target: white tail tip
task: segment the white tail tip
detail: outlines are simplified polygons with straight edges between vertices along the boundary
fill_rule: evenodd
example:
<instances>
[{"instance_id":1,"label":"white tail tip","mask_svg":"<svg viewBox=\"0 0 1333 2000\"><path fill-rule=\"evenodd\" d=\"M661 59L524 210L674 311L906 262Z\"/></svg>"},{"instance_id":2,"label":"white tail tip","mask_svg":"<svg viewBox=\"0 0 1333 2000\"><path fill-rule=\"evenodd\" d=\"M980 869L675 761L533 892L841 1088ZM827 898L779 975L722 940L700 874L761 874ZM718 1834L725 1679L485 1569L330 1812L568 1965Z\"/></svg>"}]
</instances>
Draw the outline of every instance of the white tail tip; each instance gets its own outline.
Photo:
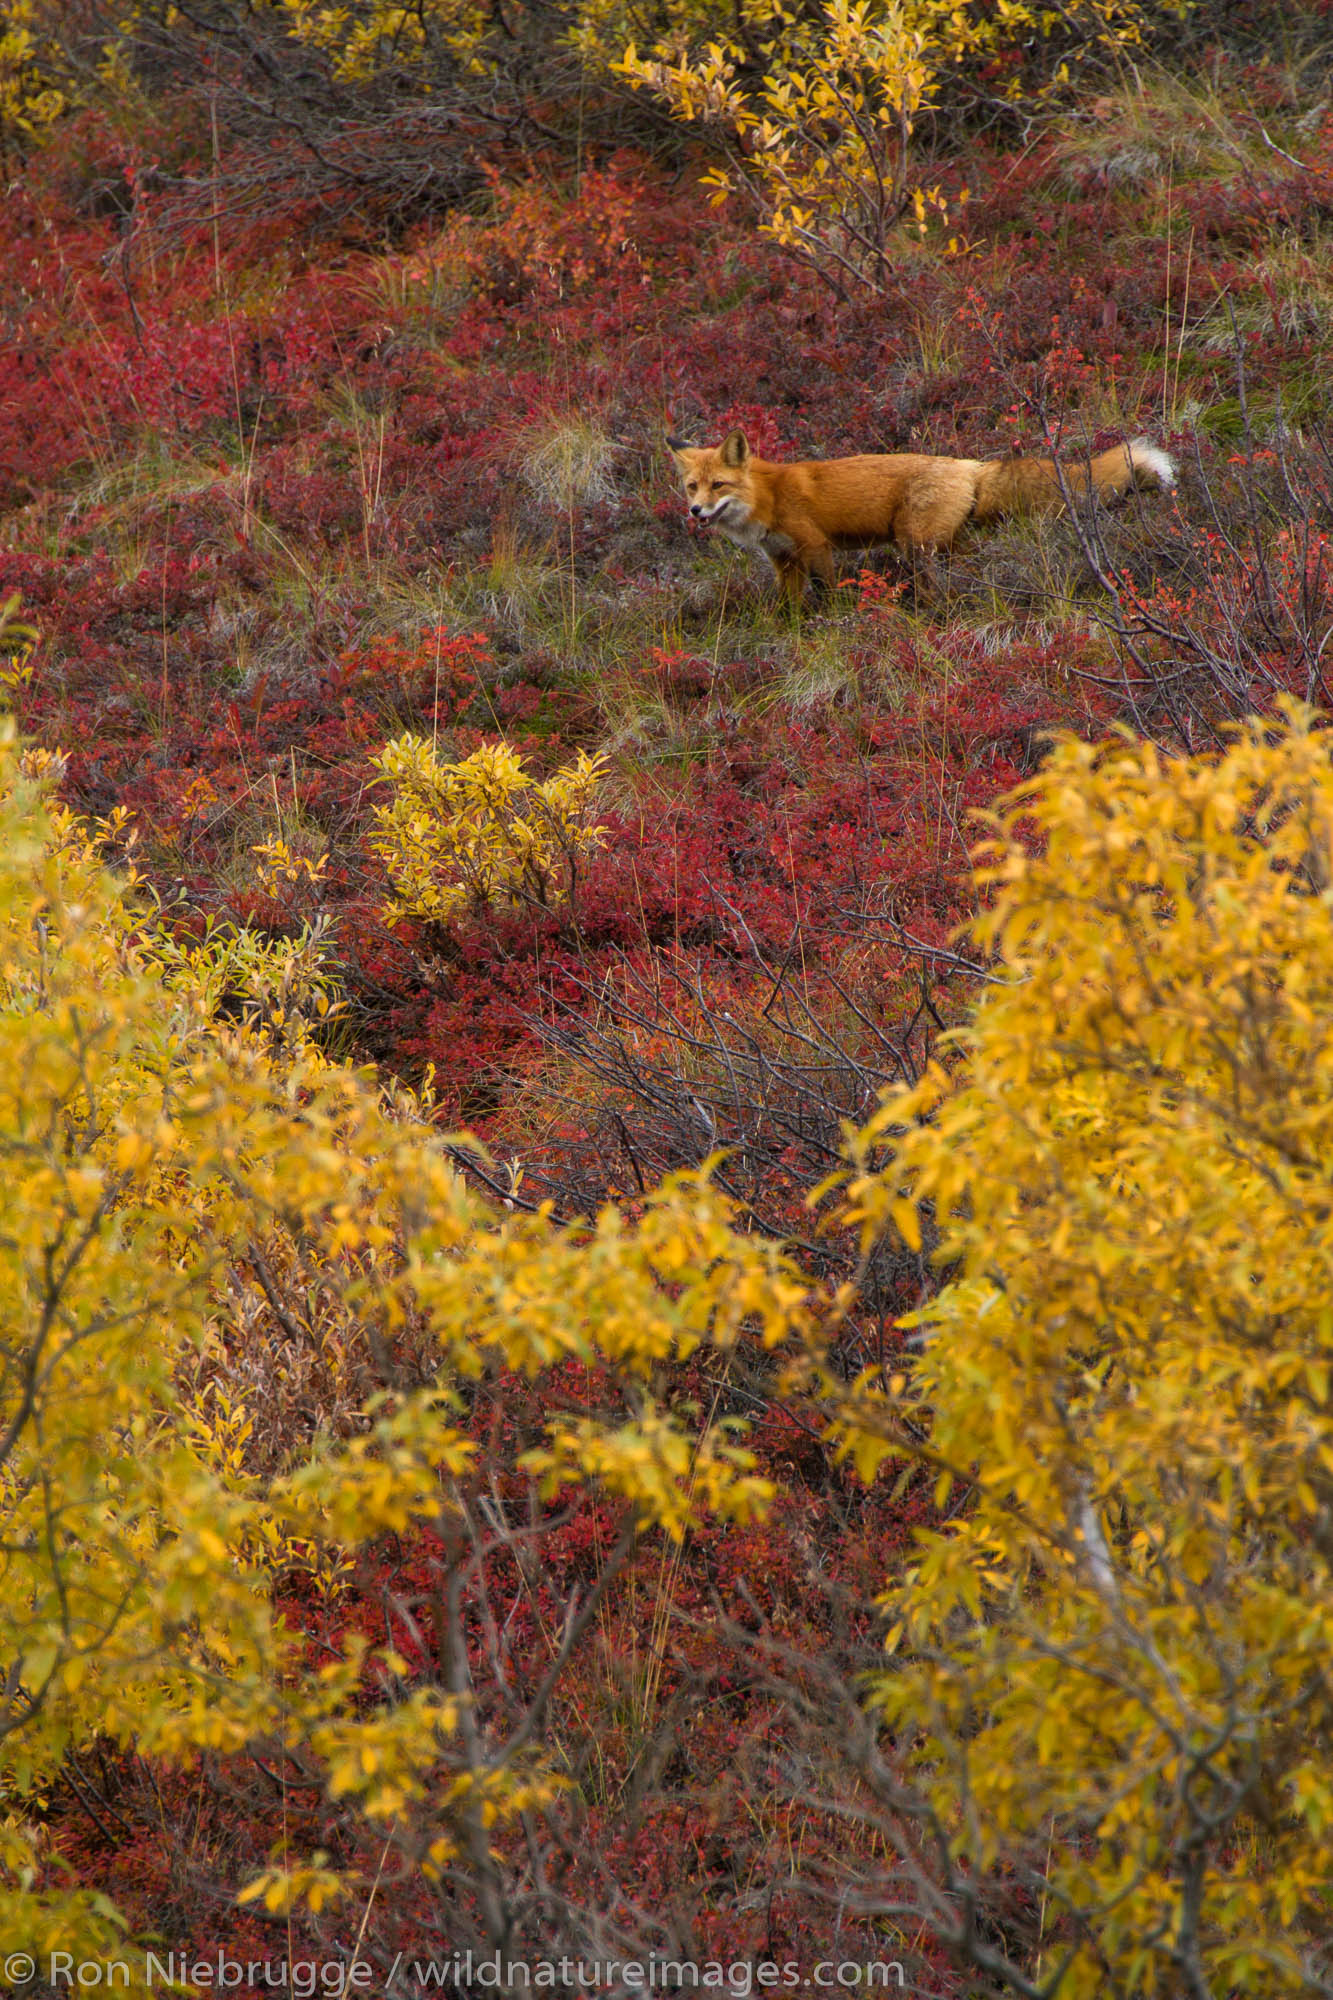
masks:
<instances>
[{"instance_id":1,"label":"white tail tip","mask_svg":"<svg viewBox=\"0 0 1333 2000\"><path fill-rule=\"evenodd\" d=\"M1177 472L1175 464L1168 453L1143 436L1133 440L1128 447L1131 462L1136 472L1149 474L1163 490L1173 490L1177 482Z\"/></svg>"}]
</instances>

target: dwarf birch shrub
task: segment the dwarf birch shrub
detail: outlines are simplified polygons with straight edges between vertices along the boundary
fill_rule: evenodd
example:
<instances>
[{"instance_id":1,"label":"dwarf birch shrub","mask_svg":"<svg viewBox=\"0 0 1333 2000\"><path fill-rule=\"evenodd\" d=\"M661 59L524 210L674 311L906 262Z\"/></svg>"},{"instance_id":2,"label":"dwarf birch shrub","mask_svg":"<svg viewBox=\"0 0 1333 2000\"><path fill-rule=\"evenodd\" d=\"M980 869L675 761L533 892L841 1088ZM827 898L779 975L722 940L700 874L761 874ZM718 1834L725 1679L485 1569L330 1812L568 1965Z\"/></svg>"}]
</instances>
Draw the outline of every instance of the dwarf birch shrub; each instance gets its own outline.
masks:
<instances>
[{"instance_id":1,"label":"dwarf birch shrub","mask_svg":"<svg viewBox=\"0 0 1333 2000\"><path fill-rule=\"evenodd\" d=\"M189 948L154 939L151 904L104 870L87 829L44 797L49 779L25 771L9 733L0 738L0 1151L6 1186L0 1229L0 1659L0 1760L7 1815L0 1829L0 1919L12 1949L128 1957L110 1904L43 1873L41 1801L68 1753L105 1738L170 1764L208 1754L301 1759L343 1811L401 1840L407 1865L472 1881L492 1870L496 1828L559 1792L563 1775L539 1735L544 1687L507 1730L473 1726L469 1686L349 1635L340 1654L312 1653L271 1607L274 1570L296 1545L328 1569L381 1534L427 1526L449 1546L479 1454L461 1424L459 1385L502 1369L537 1385L562 1365L610 1376L614 1394L571 1407L547 1397L545 1433L515 1464L534 1505L586 1483L606 1497L624 1554L654 1526L676 1539L709 1514L744 1521L766 1506L769 1490L731 1430L660 1401L664 1364L753 1332L780 1341L802 1313L803 1286L774 1247L740 1233L704 1174L679 1177L656 1192L633 1226L612 1209L576 1231L482 1206L467 1190L432 1128L388 1109L367 1076L330 1064L312 1038L328 999L316 963L217 938ZM249 1450L251 1423L231 1399L192 1409L184 1388L201 1343L229 1339L243 1272L281 1266L284 1244L335 1291L368 1356L410 1321L435 1344L437 1377L384 1390L350 1435L287 1454L275 1471ZM247 1890L274 1911L333 1902L356 1886L316 1853L285 1851ZM600 1600L602 1580L566 1608L565 1659Z\"/></svg>"},{"instance_id":2,"label":"dwarf birch shrub","mask_svg":"<svg viewBox=\"0 0 1333 2000\"><path fill-rule=\"evenodd\" d=\"M496 904L534 904L547 908L575 900L580 862L602 844L604 829L590 823L593 799L604 761L580 751L575 763L538 782L525 768L522 758L506 743L486 744L458 763L444 763L426 740L407 734L390 742L373 762L392 789L391 802L376 809L372 844L384 861L397 895L385 912L390 919L412 918L443 923Z\"/></svg>"},{"instance_id":3,"label":"dwarf birch shrub","mask_svg":"<svg viewBox=\"0 0 1333 2000\"><path fill-rule=\"evenodd\" d=\"M913 1371L864 1377L848 1395L829 1379L844 1442L868 1476L888 1458L922 1458L971 1504L922 1543L913 1570L888 1596L892 1657L871 1698L916 1774L957 1946L1015 1991L1069 1996L1327 1993L1333 1980L1325 1843L1333 1811L1333 847L1333 775L1327 735L1293 705L1283 726L1251 722L1218 760L1168 759L1141 742L1060 743L1042 774L1008 798L981 862L993 898L975 933L996 964L969 1026L915 1088L894 1094L858 1138L849 1213L868 1245L888 1232L916 1245L928 1212L952 1279L913 1319L922 1349ZM1027 1946L977 1926L988 1883L1024 1884Z\"/></svg>"}]
</instances>

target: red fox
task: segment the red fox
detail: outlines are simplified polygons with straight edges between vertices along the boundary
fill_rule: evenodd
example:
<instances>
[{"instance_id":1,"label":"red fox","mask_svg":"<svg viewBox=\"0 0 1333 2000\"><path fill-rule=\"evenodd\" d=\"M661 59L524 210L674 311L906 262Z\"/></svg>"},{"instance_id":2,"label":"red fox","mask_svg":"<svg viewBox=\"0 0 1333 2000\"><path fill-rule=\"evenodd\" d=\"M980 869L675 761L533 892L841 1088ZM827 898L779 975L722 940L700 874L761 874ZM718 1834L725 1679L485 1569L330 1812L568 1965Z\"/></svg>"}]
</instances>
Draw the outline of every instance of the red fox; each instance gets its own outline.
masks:
<instances>
[{"instance_id":1,"label":"red fox","mask_svg":"<svg viewBox=\"0 0 1333 2000\"><path fill-rule=\"evenodd\" d=\"M1091 489L1102 498L1122 495L1132 488L1169 491L1175 486L1175 468L1168 454L1142 437L1103 452L1086 465L1073 461L1059 469L1050 459L1015 458L986 461L909 453L776 463L753 456L743 431L733 430L719 447L697 447L671 436L667 440L681 471L692 517L712 524L736 544L766 553L789 600L799 601L809 574L827 586L833 583L832 548L890 541L907 550L932 551L947 548L968 521L983 523L1014 513L1055 511L1064 505L1064 490L1077 498Z\"/></svg>"}]
</instances>

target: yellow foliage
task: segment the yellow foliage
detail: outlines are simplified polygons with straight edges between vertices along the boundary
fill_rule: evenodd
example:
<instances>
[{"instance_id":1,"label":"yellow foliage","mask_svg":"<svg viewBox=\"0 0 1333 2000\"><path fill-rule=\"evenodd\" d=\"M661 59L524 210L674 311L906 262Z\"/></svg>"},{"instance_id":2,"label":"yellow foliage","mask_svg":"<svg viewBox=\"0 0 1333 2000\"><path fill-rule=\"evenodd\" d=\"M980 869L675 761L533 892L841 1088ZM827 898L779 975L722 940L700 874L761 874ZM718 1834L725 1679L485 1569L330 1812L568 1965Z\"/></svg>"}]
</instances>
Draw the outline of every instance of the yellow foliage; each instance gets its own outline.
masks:
<instances>
[{"instance_id":1,"label":"yellow foliage","mask_svg":"<svg viewBox=\"0 0 1333 2000\"><path fill-rule=\"evenodd\" d=\"M493 904L530 902L549 907L575 896L579 862L602 843L603 829L590 823L591 806L604 761L579 751L577 761L539 782L528 773L520 756L505 742L483 745L460 763L444 763L429 742L409 734L391 741L373 762L393 789L391 803L376 809L372 843L384 859L397 894L385 915L446 923L468 911L478 912Z\"/></svg>"},{"instance_id":2,"label":"yellow foliage","mask_svg":"<svg viewBox=\"0 0 1333 2000\"><path fill-rule=\"evenodd\" d=\"M1017 1970L1078 2000L1118 1991L1312 1992L1327 1925L1322 1843L1333 1814L1333 1069L1333 771L1327 734L1293 707L1282 724L1250 724L1220 759L1167 759L1148 744L1062 742L1041 774L1004 803L980 863L990 902L976 933L993 967L969 1025L851 1141L844 1216L870 1250L884 1236L935 1246L949 1282L908 1324L921 1349L911 1367L821 1384L837 1438L867 1478L889 1460L924 1461L956 1518L922 1538L910 1571L884 1597L892 1658L869 1697L916 1775L947 1877L938 1909L960 1908L989 1870L1043 1887L1043 1964ZM270 1616L272 1576L295 1562L336 1580L349 1549L422 1523L466 1555L458 1495L478 1466L460 1415L469 1382L499 1370L554 1380L572 1365L613 1379L622 1400L599 1417L552 1401L543 1439L518 1462L537 1495L592 1483L630 1536L752 1516L770 1495L731 1429L661 1400L671 1366L710 1346L720 1366L741 1336L817 1354L803 1280L776 1247L744 1232L704 1170L664 1182L633 1221L611 1207L576 1229L478 1202L434 1130L322 1055L313 1037L325 982L313 939L274 949L240 934L183 947L156 933L141 891L100 867L95 836L45 797L55 769L0 739L0 1543L0 1647L12 1677L1 1750L0 1915L14 1948L108 1950L116 1913L42 1873L37 1810L67 1751L100 1732L166 1760L284 1745L321 1772L328 1795L388 1830L409 1821L423 1870L463 1867L499 1824L557 1795L564 1775L524 1736L515 1751L474 1727L469 1694L413 1677L395 1653L354 1644L316 1669ZM235 1274L265 1245L306 1244L356 1329L425 1328L439 1355L437 1377L366 1408L356 1435L260 1473L246 1398L225 1388L192 1406L183 1389L197 1345L226 1325ZM282 1853L247 1892L274 1913L365 1892L314 1855ZM544 800L571 843L588 833L590 767ZM515 820L533 821L536 785L514 761ZM508 896L504 859L479 880Z\"/></svg>"},{"instance_id":3,"label":"yellow foliage","mask_svg":"<svg viewBox=\"0 0 1333 2000\"><path fill-rule=\"evenodd\" d=\"M546 1474L545 1491L552 1495L565 1486L593 1479L630 1500L644 1519L657 1522L678 1542L690 1526L705 1518L752 1519L763 1513L774 1493L770 1482L752 1475L753 1456L711 1432L701 1440L692 1439L662 1418L649 1415L615 1433L584 1420L555 1431L552 1449L530 1453L527 1462L532 1469Z\"/></svg>"},{"instance_id":4,"label":"yellow foliage","mask_svg":"<svg viewBox=\"0 0 1333 2000\"><path fill-rule=\"evenodd\" d=\"M492 15L476 0L458 0L402 6L390 0L363 0L363 5L327 5L321 0L260 0L261 5L275 6L284 15L293 38L329 52L337 75L349 81L369 78L388 65L409 68L424 57L433 36L465 63L475 63L493 25Z\"/></svg>"},{"instance_id":5,"label":"yellow foliage","mask_svg":"<svg viewBox=\"0 0 1333 2000\"><path fill-rule=\"evenodd\" d=\"M257 879L264 893L278 897L284 888L300 884L317 886L326 874L329 858L327 852L315 857L294 852L286 839L276 836L256 844L251 850L258 862Z\"/></svg>"},{"instance_id":6,"label":"yellow foliage","mask_svg":"<svg viewBox=\"0 0 1333 2000\"><path fill-rule=\"evenodd\" d=\"M0 1832L0 1923L12 1949L109 1949L117 1927L111 1906L42 1882L34 1809L67 1751L101 1734L167 1760L274 1745L301 1746L334 1794L383 1821L427 1797L436 1867L459 1814L496 1822L549 1791L559 1775L463 1729L457 1704L408 1679L394 1655L349 1652L316 1674L270 1612L272 1575L295 1562L336 1582L345 1549L419 1522L453 1533L474 1447L459 1427L454 1385L495 1365L531 1373L572 1356L613 1373L622 1398L602 1423L553 1415L527 1476L601 1483L632 1533L752 1509L766 1497L741 1452L657 1398L660 1360L753 1326L777 1341L800 1319L804 1289L775 1247L742 1234L705 1174L682 1177L659 1192L637 1227L610 1211L578 1230L486 1208L469 1193L433 1127L383 1101L371 1078L333 1066L310 1038L325 985L312 941L272 948L242 934L184 947L156 930L143 891L100 866L95 835L45 798L49 773L25 774L11 733L0 737L0 1152L6 1193L0 1232L0 1644L11 1691L0 1719L0 1781L16 1816ZM303 1463L259 1472L245 1398L216 1388L200 1406L186 1399L201 1343L224 1340L244 1269L299 1243L364 1343L410 1319L437 1343L438 1381L379 1401L347 1442L320 1442ZM341 1887L317 1857L288 1856L254 1891L271 1908L327 1902ZM576 829L586 777L545 793L558 824Z\"/></svg>"},{"instance_id":7,"label":"yellow foliage","mask_svg":"<svg viewBox=\"0 0 1333 2000\"><path fill-rule=\"evenodd\" d=\"M923 1543L913 1571L889 1597L896 1655L873 1697L894 1731L910 1741L961 1879L995 1865L1047 1883L1049 1973L1070 1956L1060 1995L1089 2000L1111 1991L1311 1993L1328 1918L1322 1846L1333 1809L1333 1695L1327 1673L1333 1630L1333 775L1328 736L1293 706L1283 727L1252 723L1219 760L1169 759L1145 744L1061 742L1043 773L1008 799L981 860L993 899L975 934L996 964L968 1028L916 1088L895 1093L855 1141L848 1215L867 1243L930 1219L952 1280L912 1321L923 1345L914 1371L829 1389L843 1442L867 1473L888 1457L925 1456L941 1483L971 1491L971 1507Z\"/></svg>"},{"instance_id":8,"label":"yellow foliage","mask_svg":"<svg viewBox=\"0 0 1333 2000\"><path fill-rule=\"evenodd\" d=\"M19 689L27 685L31 677L31 655L37 636L33 628L21 622L18 616L20 600L16 593L0 604L0 690L0 702L8 703ZM0 111L0 123L4 115Z\"/></svg>"},{"instance_id":9,"label":"yellow foliage","mask_svg":"<svg viewBox=\"0 0 1333 2000\"><path fill-rule=\"evenodd\" d=\"M63 112L70 100L58 81L65 67L51 48L48 33L49 8L39 6L38 0L0 0L0 145L13 139L30 140L44 132Z\"/></svg>"},{"instance_id":10,"label":"yellow foliage","mask_svg":"<svg viewBox=\"0 0 1333 2000\"><path fill-rule=\"evenodd\" d=\"M1183 13L1185 0L1071 0L1057 9L1037 0L730 0L664 0L648 15L625 0L557 0L552 7L502 16L479 0L248 0L247 16L260 35L317 49L338 82L352 87L385 75L426 97L443 87L468 93L473 79L513 72L530 79L544 64L576 57L604 88L618 83L653 92L678 118L705 126L725 161L705 178L718 201L739 190L749 196L764 231L838 287L883 290L898 223L920 235L938 228L949 251L964 247L958 229L968 193L920 182L911 163L915 132L923 114L946 112L971 89L986 103L1003 98L1029 115L1066 90L1083 58L1136 55L1148 12ZM30 24L43 6L58 21L57 0L0 0L0 113L13 131L34 131L58 115L75 75L54 34L38 34ZM130 0L99 72L112 91L128 90L137 20L169 34L177 18L168 0Z\"/></svg>"},{"instance_id":11,"label":"yellow foliage","mask_svg":"<svg viewBox=\"0 0 1333 2000\"><path fill-rule=\"evenodd\" d=\"M878 292L887 280L892 252L891 230L908 214L921 235L934 222L950 228L967 199L965 188L949 203L940 187L912 186L911 145L921 113L942 106L951 78L966 64L981 64L1049 37L1054 27L1102 50L1129 51L1142 37L1142 11L1136 0L1077 0L1058 14L1026 0L1002 0L995 6L960 0L821 0L809 9L749 0L733 11L706 0L670 0L657 39L643 54L634 40L612 72L661 99L679 119L709 126L726 144L726 163L704 177L719 201L740 190L752 199L764 231L841 290L850 282ZM575 38L590 56L626 17L620 0L585 0ZM1037 83L1015 70L1003 87L1014 100L1041 101L1069 83L1068 64L1053 61Z\"/></svg>"},{"instance_id":12,"label":"yellow foliage","mask_svg":"<svg viewBox=\"0 0 1333 2000\"><path fill-rule=\"evenodd\" d=\"M247 1885L238 1899L241 1903L261 1902L270 1915L286 1915L303 1906L316 1912L327 1905L335 1905L345 1893L345 1884L338 1874L321 1865L324 1856L316 1856L312 1864L296 1867L272 1867Z\"/></svg>"}]
</instances>

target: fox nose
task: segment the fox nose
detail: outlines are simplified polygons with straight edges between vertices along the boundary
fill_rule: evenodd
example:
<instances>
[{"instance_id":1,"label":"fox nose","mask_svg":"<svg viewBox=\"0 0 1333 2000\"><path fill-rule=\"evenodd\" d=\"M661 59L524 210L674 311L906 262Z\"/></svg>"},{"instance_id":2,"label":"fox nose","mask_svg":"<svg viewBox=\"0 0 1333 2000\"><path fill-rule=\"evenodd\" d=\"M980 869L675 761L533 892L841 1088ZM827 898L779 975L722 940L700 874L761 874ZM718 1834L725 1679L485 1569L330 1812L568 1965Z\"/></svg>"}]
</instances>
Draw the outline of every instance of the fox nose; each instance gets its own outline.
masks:
<instances>
[{"instance_id":1,"label":"fox nose","mask_svg":"<svg viewBox=\"0 0 1333 2000\"><path fill-rule=\"evenodd\" d=\"M701 517L704 511L703 506L697 503L692 503L690 510L692 516L696 518Z\"/></svg>"}]
</instances>

